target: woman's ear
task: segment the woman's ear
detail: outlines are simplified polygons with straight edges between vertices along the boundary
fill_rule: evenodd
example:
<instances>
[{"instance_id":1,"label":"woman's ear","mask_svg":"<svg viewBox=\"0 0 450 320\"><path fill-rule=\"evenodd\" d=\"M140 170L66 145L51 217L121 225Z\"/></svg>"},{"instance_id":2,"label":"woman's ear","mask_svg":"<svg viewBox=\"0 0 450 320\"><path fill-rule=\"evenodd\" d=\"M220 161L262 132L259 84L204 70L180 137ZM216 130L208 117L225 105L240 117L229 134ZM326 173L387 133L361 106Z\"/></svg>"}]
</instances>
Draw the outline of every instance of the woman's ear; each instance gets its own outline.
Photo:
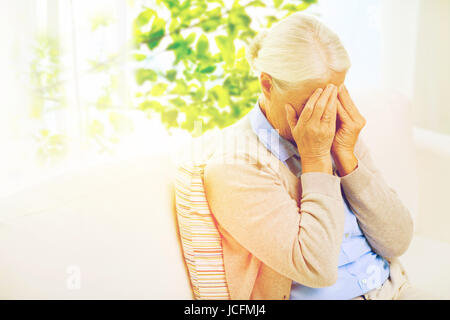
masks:
<instances>
[{"instance_id":1,"label":"woman's ear","mask_svg":"<svg viewBox=\"0 0 450 320\"><path fill-rule=\"evenodd\" d=\"M264 72L261 72L260 79L261 88L264 95L266 99L270 100L270 99L272 92L272 88L273 84L272 81L272 77L268 74Z\"/></svg>"}]
</instances>

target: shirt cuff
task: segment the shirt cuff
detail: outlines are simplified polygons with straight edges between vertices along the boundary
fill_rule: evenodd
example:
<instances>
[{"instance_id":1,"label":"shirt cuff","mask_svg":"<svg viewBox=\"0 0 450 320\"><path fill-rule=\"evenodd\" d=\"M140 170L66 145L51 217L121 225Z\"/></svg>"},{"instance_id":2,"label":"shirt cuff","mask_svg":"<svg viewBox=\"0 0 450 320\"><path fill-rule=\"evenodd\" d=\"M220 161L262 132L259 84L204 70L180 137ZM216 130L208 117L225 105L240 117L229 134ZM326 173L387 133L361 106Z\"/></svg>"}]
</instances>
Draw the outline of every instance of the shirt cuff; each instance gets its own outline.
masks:
<instances>
[{"instance_id":1,"label":"shirt cuff","mask_svg":"<svg viewBox=\"0 0 450 320\"><path fill-rule=\"evenodd\" d=\"M356 169L347 175L340 178L341 183L343 188L344 188L344 192L351 192L349 193L359 192L364 189L367 188L372 180L373 175L367 167L358 158L358 164Z\"/></svg>"},{"instance_id":2,"label":"shirt cuff","mask_svg":"<svg viewBox=\"0 0 450 320\"><path fill-rule=\"evenodd\" d=\"M339 200L342 198L340 186L340 178L336 176L330 174L319 172L310 172L304 173L301 176L302 194L304 195L308 193L320 193Z\"/></svg>"}]
</instances>

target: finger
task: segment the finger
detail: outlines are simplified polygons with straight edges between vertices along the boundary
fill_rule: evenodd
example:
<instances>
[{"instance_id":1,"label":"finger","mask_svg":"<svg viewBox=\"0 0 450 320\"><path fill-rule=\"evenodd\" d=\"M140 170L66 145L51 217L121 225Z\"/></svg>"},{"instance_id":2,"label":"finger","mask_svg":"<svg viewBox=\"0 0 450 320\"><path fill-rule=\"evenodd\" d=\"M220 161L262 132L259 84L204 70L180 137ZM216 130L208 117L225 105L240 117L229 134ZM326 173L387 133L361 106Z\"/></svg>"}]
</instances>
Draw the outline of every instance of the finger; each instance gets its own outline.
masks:
<instances>
[{"instance_id":1,"label":"finger","mask_svg":"<svg viewBox=\"0 0 450 320\"><path fill-rule=\"evenodd\" d=\"M327 122L334 122L336 118L336 117L337 109L336 111L337 106L336 101L337 103L337 89L338 88L334 87L327 104L327 106L322 116L321 120Z\"/></svg>"},{"instance_id":2,"label":"finger","mask_svg":"<svg viewBox=\"0 0 450 320\"><path fill-rule=\"evenodd\" d=\"M330 84L326 87L326 88L324 92L322 93L315 106L311 118L315 120L320 121L328 103L329 98L333 90L334 85Z\"/></svg>"},{"instance_id":3,"label":"finger","mask_svg":"<svg viewBox=\"0 0 450 320\"><path fill-rule=\"evenodd\" d=\"M348 122L352 121L352 120L350 116L347 111L346 111L342 105L342 104L338 99L337 101L337 116L344 122Z\"/></svg>"},{"instance_id":4,"label":"finger","mask_svg":"<svg viewBox=\"0 0 450 320\"><path fill-rule=\"evenodd\" d=\"M356 117L360 116L359 110L358 110L349 93L345 85L342 85L340 89L338 94L338 98L341 102L343 107L347 112L352 120L356 120Z\"/></svg>"},{"instance_id":5,"label":"finger","mask_svg":"<svg viewBox=\"0 0 450 320\"><path fill-rule=\"evenodd\" d=\"M286 104L285 106L287 119L291 131L293 131L296 126L297 122L297 118L296 113L294 109L290 104Z\"/></svg>"},{"instance_id":6,"label":"finger","mask_svg":"<svg viewBox=\"0 0 450 320\"><path fill-rule=\"evenodd\" d=\"M299 122L305 123L306 122L310 119L317 101L320 97L323 91L323 89L318 87L310 97L305 105L305 106L302 111L299 118Z\"/></svg>"}]
</instances>

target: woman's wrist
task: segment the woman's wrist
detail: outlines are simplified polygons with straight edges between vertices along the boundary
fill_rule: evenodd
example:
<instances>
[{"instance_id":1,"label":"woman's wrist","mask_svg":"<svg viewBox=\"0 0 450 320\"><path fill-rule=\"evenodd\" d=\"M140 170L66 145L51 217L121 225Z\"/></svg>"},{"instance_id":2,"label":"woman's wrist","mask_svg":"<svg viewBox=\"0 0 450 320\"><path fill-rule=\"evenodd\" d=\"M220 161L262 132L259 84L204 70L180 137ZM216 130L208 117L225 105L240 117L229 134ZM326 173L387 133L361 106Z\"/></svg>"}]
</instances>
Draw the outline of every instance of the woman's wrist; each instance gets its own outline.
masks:
<instances>
[{"instance_id":1,"label":"woman's wrist","mask_svg":"<svg viewBox=\"0 0 450 320\"><path fill-rule=\"evenodd\" d=\"M336 152L332 154L335 161L337 171L339 176L342 177L347 175L353 172L358 166L358 160L355 155L354 152Z\"/></svg>"},{"instance_id":2,"label":"woman's wrist","mask_svg":"<svg viewBox=\"0 0 450 320\"><path fill-rule=\"evenodd\" d=\"M319 172L331 174L333 173L332 168L331 156L327 156L323 157L315 157L311 158L305 157L301 157L302 173L313 172Z\"/></svg>"}]
</instances>

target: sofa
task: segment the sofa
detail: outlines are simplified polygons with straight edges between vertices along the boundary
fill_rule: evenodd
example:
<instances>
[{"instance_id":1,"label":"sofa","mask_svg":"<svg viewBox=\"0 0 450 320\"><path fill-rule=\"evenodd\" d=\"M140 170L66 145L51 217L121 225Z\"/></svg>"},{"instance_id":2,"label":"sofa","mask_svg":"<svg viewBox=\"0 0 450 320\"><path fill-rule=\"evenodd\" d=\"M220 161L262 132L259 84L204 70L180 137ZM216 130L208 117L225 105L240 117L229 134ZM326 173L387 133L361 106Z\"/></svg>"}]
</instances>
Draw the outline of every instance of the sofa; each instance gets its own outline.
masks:
<instances>
[{"instance_id":1,"label":"sofa","mask_svg":"<svg viewBox=\"0 0 450 320\"><path fill-rule=\"evenodd\" d=\"M81 168L57 176L0 199L0 299L192 299L193 297L179 239L175 210L173 182L179 154L174 152L153 154ZM368 122L362 134L387 181L393 186L410 210L415 220L415 236L409 249L401 259L413 283L423 290L445 299L450 298L450 277L446 273L450 268L450 233L446 231L450 223L450 215L445 182L450 180L450 143L448 137L412 127L410 103L400 95L389 91L378 89L358 93L354 98Z\"/></svg>"}]
</instances>

